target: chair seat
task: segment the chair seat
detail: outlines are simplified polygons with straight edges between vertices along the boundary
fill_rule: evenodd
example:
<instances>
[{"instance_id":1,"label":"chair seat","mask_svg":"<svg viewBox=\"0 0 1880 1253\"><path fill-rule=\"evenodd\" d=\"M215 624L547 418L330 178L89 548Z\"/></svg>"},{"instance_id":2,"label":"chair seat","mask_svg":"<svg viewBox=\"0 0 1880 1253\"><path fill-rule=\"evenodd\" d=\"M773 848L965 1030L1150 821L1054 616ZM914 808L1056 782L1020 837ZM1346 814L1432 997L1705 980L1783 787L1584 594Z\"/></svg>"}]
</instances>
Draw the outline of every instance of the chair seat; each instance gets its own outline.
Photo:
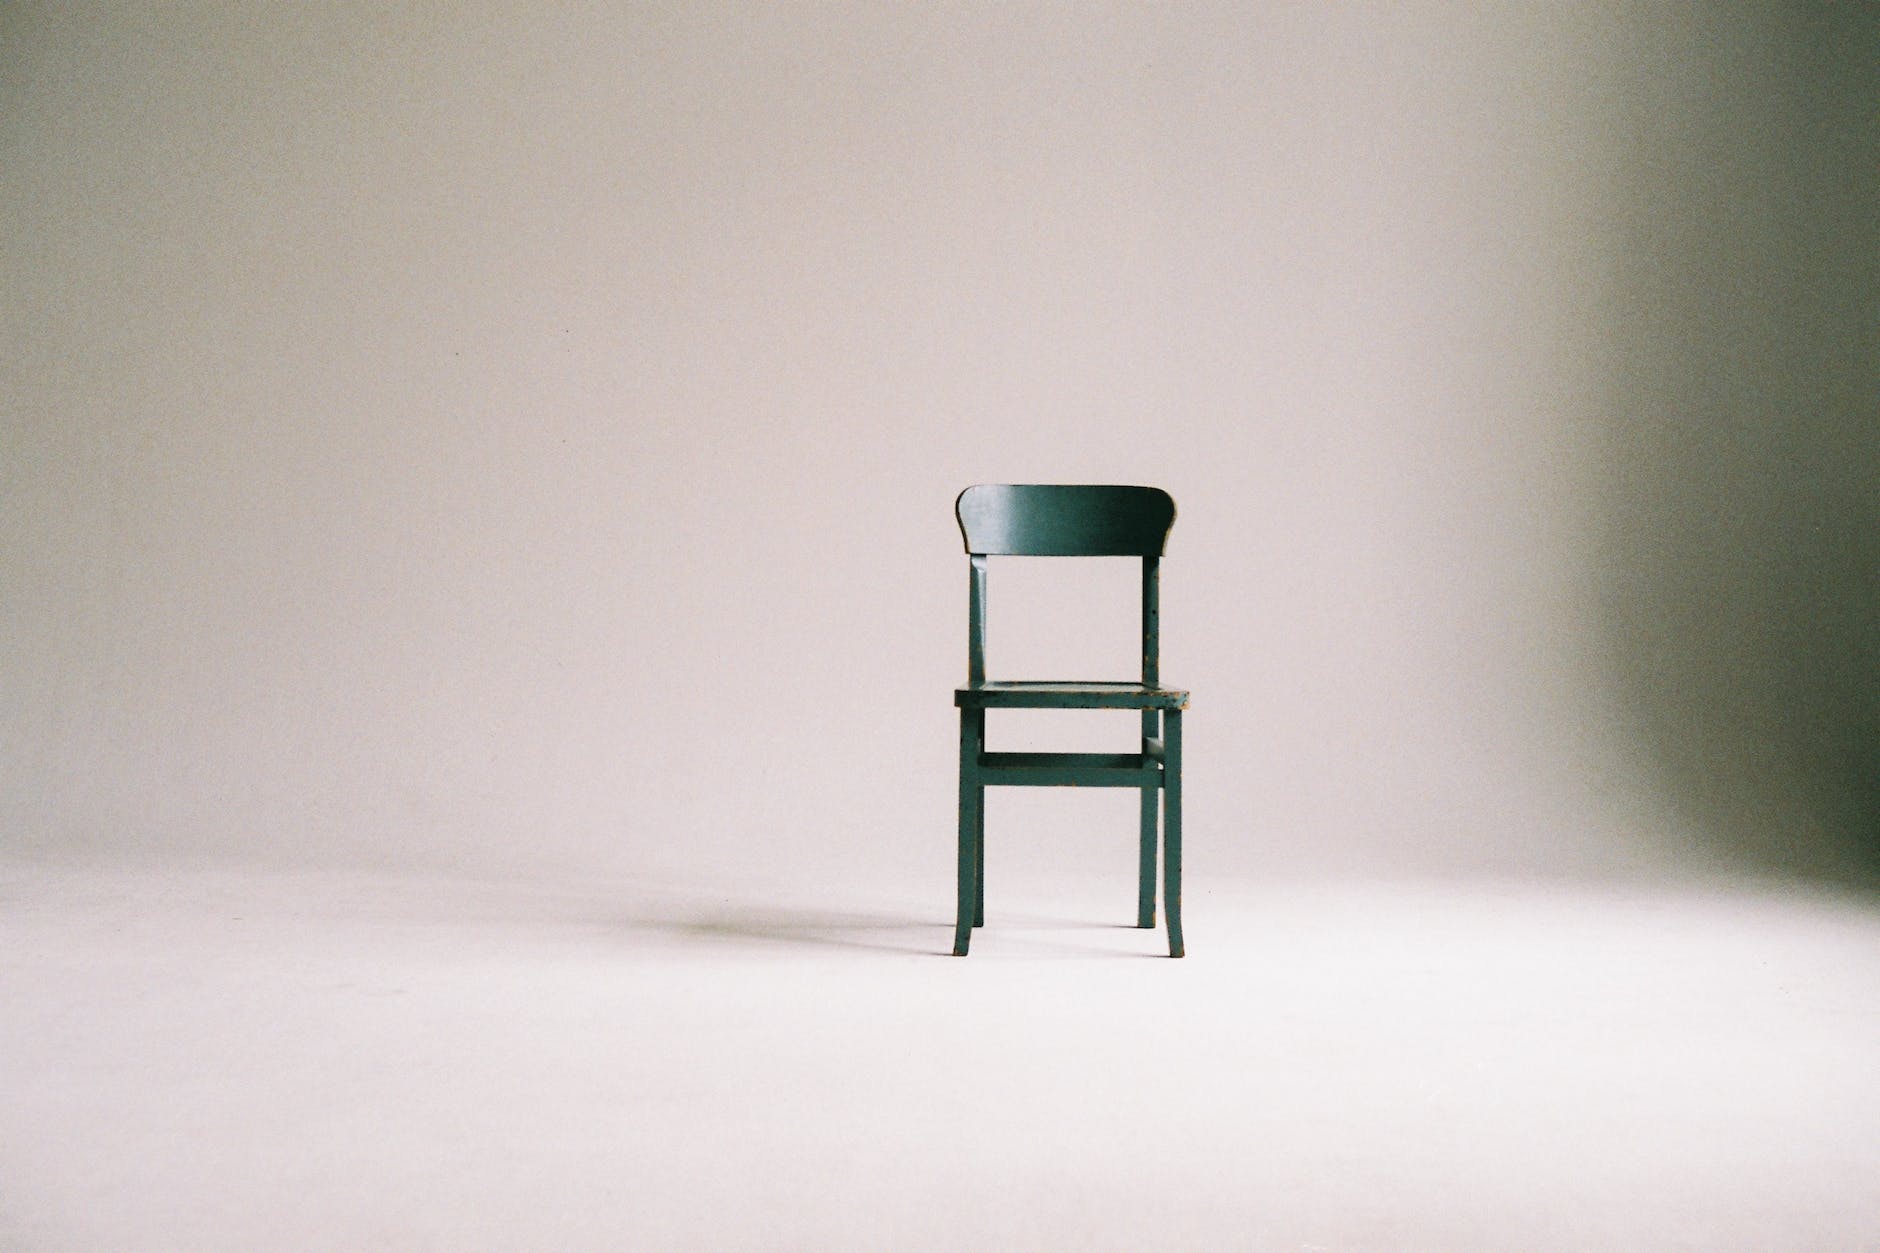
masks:
<instances>
[{"instance_id":1,"label":"chair seat","mask_svg":"<svg viewBox=\"0 0 1880 1253\"><path fill-rule=\"evenodd\" d=\"M1127 682L1085 682L1035 681L1031 682L987 682L980 686L956 689L955 704L962 708L1101 708L1124 709L1186 709L1189 695L1187 691Z\"/></svg>"}]
</instances>

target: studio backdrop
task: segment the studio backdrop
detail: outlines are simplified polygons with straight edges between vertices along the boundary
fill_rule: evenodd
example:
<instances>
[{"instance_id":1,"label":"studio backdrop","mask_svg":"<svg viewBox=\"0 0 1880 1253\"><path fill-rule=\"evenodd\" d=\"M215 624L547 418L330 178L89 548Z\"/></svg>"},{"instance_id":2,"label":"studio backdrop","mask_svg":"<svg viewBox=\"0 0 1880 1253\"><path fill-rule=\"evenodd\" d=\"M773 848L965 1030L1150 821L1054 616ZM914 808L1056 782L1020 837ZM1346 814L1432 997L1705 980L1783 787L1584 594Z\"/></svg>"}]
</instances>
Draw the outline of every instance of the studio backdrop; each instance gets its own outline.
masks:
<instances>
[{"instance_id":1,"label":"studio backdrop","mask_svg":"<svg viewBox=\"0 0 1880 1253\"><path fill-rule=\"evenodd\" d=\"M658 877L846 874L949 890L956 686L964 677L966 569L950 506L970 482L1148 482L1179 502L1163 573L1164 677L1196 693L1188 725L1189 874L1609 875L1751 868L1850 877L1876 865L1876 553L1874 16L1857 6L656 4L548 6L6 6L0 38L0 849L21 856ZM993 563L992 674L1052 661L1114 679L1133 665L1127 569ZM1087 795L993 811L994 856L1067 858L1097 839L1129 865L1134 798ZM1020 720L992 737L1044 743L1057 728Z\"/></svg>"}]
</instances>

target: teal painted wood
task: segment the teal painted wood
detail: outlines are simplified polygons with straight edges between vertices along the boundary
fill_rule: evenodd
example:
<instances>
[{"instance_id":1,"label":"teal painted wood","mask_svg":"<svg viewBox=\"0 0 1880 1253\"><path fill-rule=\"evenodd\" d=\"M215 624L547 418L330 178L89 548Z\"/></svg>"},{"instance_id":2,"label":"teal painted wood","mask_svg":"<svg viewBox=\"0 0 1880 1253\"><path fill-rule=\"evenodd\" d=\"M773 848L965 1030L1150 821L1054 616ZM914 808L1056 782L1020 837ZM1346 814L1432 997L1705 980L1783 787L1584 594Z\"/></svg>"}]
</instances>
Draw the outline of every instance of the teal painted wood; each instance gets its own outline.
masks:
<instances>
[{"instance_id":1,"label":"teal painted wood","mask_svg":"<svg viewBox=\"0 0 1880 1253\"><path fill-rule=\"evenodd\" d=\"M1155 925L1158 820L1161 801L1160 790L1145 785L1141 791L1139 809L1138 928L1152 929ZM1159 687L1159 556L1144 556L1141 568L1141 676L1144 688ZM1146 707L1141 713L1141 746L1145 757L1152 753L1159 763L1163 758L1163 745L1160 737L1160 712Z\"/></svg>"},{"instance_id":2,"label":"teal painted wood","mask_svg":"<svg viewBox=\"0 0 1880 1253\"><path fill-rule=\"evenodd\" d=\"M1174 501L1160 489L1133 486L988 484L968 488L957 497L955 510L968 553L991 555L1075 556L1160 556L1175 515Z\"/></svg>"},{"instance_id":3,"label":"teal painted wood","mask_svg":"<svg viewBox=\"0 0 1880 1253\"><path fill-rule=\"evenodd\" d=\"M985 683L986 599L988 570L986 557L975 555L970 558L969 607L969 684L975 688Z\"/></svg>"},{"instance_id":4,"label":"teal painted wood","mask_svg":"<svg viewBox=\"0 0 1880 1253\"><path fill-rule=\"evenodd\" d=\"M976 793L974 806L975 882L974 927L984 926L985 848L984 837L985 827L986 789L976 765L975 772ZM984 758L984 710L975 711L975 733L980 750L977 757Z\"/></svg>"},{"instance_id":5,"label":"teal painted wood","mask_svg":"<svg viewBox=\"0 0 1880 1253\"><path fill-rule=\"evenodd\" d=\"M1142 753L1030 752L998 752L981 750L978 762L983 775L985 768L996 767L1024 768L1041 766L1139 771L1147 769L1159 771L1156 760Z\"/></svg>"},{"instance_id":6,"label":"teal painted wood","mask_svg":"<svg viewBox=\"0 0 1880 1253\"><path fill-rule=\"evenodd\" d=\"M984 926L985 847L984 842L986 788L981 784L977 789L974 812L975 818L974 838L975 842L975 898L973 927Z\"/></svg>"},{"instance_id":7,"label":"teal painted wood","mask_svg":"<svg viewBox=\"0 0 1880 1253\"><path fill-rule=\"evenodd\" d=\"M961 493L954 508L970 559L968 685L954 693L961 716L958 900L954 954L967 955L973 929L984 924L984 835L987 786L1087 786L1139 788L1138 927L1155 927L1158 836L1162 844L1163 906L1168 925L1171 957L1184 956L1180 911L1181 837L1181 717L1190 693L1161 685L1159 671L1159 562L1176 512L1172 498L1155 488L1087 485L979 485ZM1137 556L1141 558L1141 676L1139 681L989 681L986 677L988 557L1005 556ZM985 751L985 713L990 708L1135 709L1141 711L1140 751L1134 754L994 753Z\"/></svg>"},{"instance_id":8,"label":"teal painted wood","mask_svg":"<svg viewBox=\"0 0 1880 1253\"><path fill-rule=\"evenodd\" d=\"M1067 786L1144 788L1161 786L1161 766L1140 754L1039 753L981 753L977 777L984 786Z\"/></svg>"},{"instance_id":9,"label":"teal painted wood","mask_svg":"<svg viewBox=\"0 0 1880 1253\"><path fill-rule=\"evenodd\" d=\"M1169 710L1164 718L1165 784L1163 793L1164 883L1164 901L1171 958L1182 958L1185 952L1181 915L1182 838L1182 801L1181 774L1183 713L1179 710Z\"/></svg>"},{"instance_id":10,"label":"teal painted wood","mask_svg":"<svg viewBox=\"0 0 1880 1253\"><path fill-rule=\"evenodd\" d=\"M1145 785L1141 789L1139 821L1139 862L1138 927L1148 929L1155 927L1155 901L1157 866L1157 846L1160 788ZM1161 716L1156 710L1143 710L1141 716L1141 740L1143 753L1162 763L1164 754L1159 725Z\"/></svg>"},{"instance_id":11,"label":"teal painted wood","mask_svg":"<svg viewBox=\"0 0 1880 1253\"><path fill-rule=\"evenodd\" d=\"M1142 562L1141 599L1141 681L1144 687L1155 688L1159 683L1159 556L1148 556Z\"/></svg>"},{"instance_id":12,"label":"teal painted wood","mask_svg":"<svg viewBox=\"0 0 1880 1253\"><path fill-rule=\"evenodd\" d=\"M956 690L956 704L963 707L1010 708L1164 709L1185 707L1190 693L1180 689L1150 688L1132 682L990 682Z\"/></svg>"},{"instance_id":13,"label":"teal painted wood","mask_svg":"<svg viewBox=\"0 0 1880 1253\"><path fill-rule=\"evenodd\" d=\"M965 956L968 952L974 919L980 908L980 849L979 812L983 791L978 782L976 765L983 741L983 711L962 708L960 713L959 813L958 850L958 903L954 955Z\"/></svg>"}]
</instances>

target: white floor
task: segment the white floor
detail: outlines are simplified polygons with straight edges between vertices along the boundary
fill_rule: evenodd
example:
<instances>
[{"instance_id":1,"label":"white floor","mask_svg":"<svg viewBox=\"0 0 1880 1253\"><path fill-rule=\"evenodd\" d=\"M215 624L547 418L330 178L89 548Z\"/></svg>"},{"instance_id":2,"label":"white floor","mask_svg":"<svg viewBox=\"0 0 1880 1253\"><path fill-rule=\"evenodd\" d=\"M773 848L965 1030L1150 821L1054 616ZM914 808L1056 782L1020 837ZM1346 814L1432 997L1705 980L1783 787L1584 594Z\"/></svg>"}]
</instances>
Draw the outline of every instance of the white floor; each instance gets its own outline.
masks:
<instances>
[{"instance_id":1,"label":"white floor","mask_svg":"<svg viewBox=\"0 0 1880 1253\"><path fill-rule=\"evenodd\" d=\"M1120 903L1091 891L1027 905L997 900L968 960L950 959L945 900L662 889L633 884L503 885L324 876L164 875L12 867L0 872L0 1248L13 1249L1880 1249L1880 912L1871 901L1794 893L1449 885L1247 884L1190 893L1187 960L1156 959L1163 937L1114 924Z\"/></svg>"}]
</instances>

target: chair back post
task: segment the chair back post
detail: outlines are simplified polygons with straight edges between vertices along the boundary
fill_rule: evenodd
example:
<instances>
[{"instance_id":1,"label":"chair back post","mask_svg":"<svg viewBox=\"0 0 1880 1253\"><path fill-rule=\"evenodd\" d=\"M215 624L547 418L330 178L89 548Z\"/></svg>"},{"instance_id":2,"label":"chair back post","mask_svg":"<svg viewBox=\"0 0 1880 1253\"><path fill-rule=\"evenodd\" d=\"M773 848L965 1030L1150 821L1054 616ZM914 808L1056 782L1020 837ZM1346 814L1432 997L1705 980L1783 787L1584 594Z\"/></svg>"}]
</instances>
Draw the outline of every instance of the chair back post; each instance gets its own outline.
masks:
<instances>
[{"instance_id":1,"label":"chair back post","mask_svg":"<svg viewBox=\"0 0 1880 1253\"><path fill-rule=\"evenodd\" d=\"M1141 605L1142 627L1142 683L1149 688L1159 685L1159 556L1147 555L1142 558L1142 586Z\"/></svg>"},{"instance_id":2,"label":"chair back post","mask_svg":"<svg viewBox=\"0 0 1880 1253\"><path fill-rule=\"evenodd\" d=\"M985 684L985 660L987 557L982 554L970 554L969 631L969 687L979 687Z\"/></svg>"}]
</instances>

